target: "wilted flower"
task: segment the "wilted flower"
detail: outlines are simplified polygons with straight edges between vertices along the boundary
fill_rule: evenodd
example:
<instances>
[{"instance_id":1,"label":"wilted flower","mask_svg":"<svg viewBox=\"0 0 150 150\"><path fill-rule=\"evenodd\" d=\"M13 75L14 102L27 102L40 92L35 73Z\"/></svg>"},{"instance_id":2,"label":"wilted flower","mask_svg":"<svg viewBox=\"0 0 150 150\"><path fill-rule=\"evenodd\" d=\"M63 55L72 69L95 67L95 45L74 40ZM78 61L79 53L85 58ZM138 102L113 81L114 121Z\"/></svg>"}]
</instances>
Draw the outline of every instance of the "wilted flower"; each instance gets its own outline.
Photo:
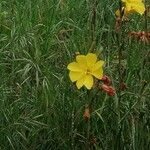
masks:
<instances>
[{"instance_id":1,"label":"wilted flower","mask_svg":"<svg viewBox=\"0 0 150 150\"><path fill-rule=\"evenodd\" d=\"M128 34L130 38L131 37L135 38L141 41L146 43L150 43L150 32L141 31L137 32L133 32L135 31L131 32Z\"/></svg>"},{"instance_id":2,"label":"wilted flower","mask_svg":"<svg viewBox=\"0 0 150 150\"><path fill-rule=\"evenodd\" d=\"M101 87L103 91L104 91L110 96L114 96L116 92L114 88L111 86L109 86L105 84L104 83Z\"/></svg>"},{"instance_id":3,"label":"wilted flower","mask_svg":"<svg viewBox=\"0 0 150 150\"><path fill-rule=\"evenodd\" d=\"M91 89L94 83L93 76L97 78L97 79L101 79L103 76L103 68L104 61L100 60L101 61L97 61L97 57L96 55L92 53L88 53L87 55L77 55L76 58L76 62L74 62L70 63L67 67L70 71L69 76L72 82L76 82L76 85L79 90L82 86L84 86L88 89Z\"/></svg>"}]
</instances>

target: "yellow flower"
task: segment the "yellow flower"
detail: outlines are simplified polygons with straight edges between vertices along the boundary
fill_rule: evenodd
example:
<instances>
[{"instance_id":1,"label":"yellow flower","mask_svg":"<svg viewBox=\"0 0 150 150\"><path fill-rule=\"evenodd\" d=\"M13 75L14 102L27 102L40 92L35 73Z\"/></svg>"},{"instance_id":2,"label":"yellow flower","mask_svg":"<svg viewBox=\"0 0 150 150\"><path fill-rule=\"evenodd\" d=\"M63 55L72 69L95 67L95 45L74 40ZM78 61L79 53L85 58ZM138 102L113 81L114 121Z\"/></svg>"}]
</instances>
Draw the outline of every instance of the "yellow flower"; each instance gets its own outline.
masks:
<instances>
[{"instance_id":1,"label":"yellow flower","mask_svg":"<svg viewBox=\"0 0 150 150\"><path fill-rule=\"evenodd\" d=\"M103 76L103 69L102 67L104 63L104 61L100 60L101 61L97 61L97 57L96 55L92 53L88 53L87 55L77 55L76 58L76 62L74 62L70 63L67 67L70 71L69 76L72 82L76 82L76 85L79 90L82 86L84 86L88 89L91 89L94 83L93 78L93 76L99 79L101 79Z\"/></svg>"},{"instance_id":2,"label":"yellow flower","mask_svg":"<svg viewBox=\"0 0 150 150\"><path fill-rule=\"evenodd\" d=\"M125 11L129 13L136 12L141 14L142 15L145 11L145 6L143 2L141 1L143 0L122 0L123 3L124 1L125 7Z\"/></svg>"}]
</instances>

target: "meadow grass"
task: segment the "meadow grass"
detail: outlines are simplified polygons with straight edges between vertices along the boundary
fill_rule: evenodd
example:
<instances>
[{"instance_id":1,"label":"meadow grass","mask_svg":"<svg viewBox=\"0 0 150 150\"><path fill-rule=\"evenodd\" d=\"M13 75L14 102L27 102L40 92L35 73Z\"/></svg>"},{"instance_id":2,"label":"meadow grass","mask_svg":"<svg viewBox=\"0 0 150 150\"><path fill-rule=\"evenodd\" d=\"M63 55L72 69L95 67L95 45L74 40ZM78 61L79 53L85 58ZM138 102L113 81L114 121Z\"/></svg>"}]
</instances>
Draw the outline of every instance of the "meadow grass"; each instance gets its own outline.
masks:
<instances>
[{"instance_id":1,"label":"meadow grass","mask_svg":"<svg viewBox=\"0 0 150 150\"><path fill-rule=\"evenodd\" d=\"M145 17L137 14L132 15L129 22L122 25L121 33L116 33L115 26L115 12L119 5L118 1L103 0L99 1L95 4L92 0L0 0L0 99L0 150L85 150L89 149L102 150L150 150L150 50L150 45L128 37L128 32L133 31L141 31L145 30ZM83 88L78 91L76 87L70 80L68 74L67 65L74 60L76 51L86 55L90 50L100 54L100 58L106 62L104 69L105 74L110 75L113 86L116 90L115 96L111 97L101 91L97 95L97 90L92 90L93 98L92 111L90 121L90 126L83 116L84 109L89 97L88 91ZM120 48L122 52L121 61L121 79L127 85L127 89L118 93L119 78L118 67L118 51ZM147 30L150 30L150 18L147 16ZM96 14L94 19L94 9ZM150 4L148 0L146 4Z\"/></svg>"}]
</instances>

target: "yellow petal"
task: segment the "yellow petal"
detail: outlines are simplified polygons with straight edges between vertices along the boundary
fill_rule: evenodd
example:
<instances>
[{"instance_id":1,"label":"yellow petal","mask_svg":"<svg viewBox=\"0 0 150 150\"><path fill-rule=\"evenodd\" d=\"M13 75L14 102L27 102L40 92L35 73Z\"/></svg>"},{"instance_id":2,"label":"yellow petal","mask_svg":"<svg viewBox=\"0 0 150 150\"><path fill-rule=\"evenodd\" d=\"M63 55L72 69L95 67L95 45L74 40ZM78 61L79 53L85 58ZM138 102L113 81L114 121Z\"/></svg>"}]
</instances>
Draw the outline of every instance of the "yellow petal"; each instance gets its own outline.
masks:
<instances>
[{"instance_id":1,"label":"yellow petal","mask_svg":"<svg viewBox=\"0 0 150 150\"><path fill-rule=\"evenodd\" d=\"M135 12L140 13L142 15L144 13L145 9L144 3L143 3L139 1L134 1L132 2L126 3L126 6L125 7L127 12L131 12L129 13Z\"/></svg>"},{"instance_id":2,"label":"yellow petal","mask_svg":"<svg viewBox=\"0 0 150 150\"><path fill-rule=\"evenodd\" d=\"M96 54L90 53L89 52L86 56L86 58L87 64L89 68L93 66L96 62L97 61L97 57Z\"/></svg>"},{"instance_id":3,"label":"yellow petal","mask_svg":"<svg viewBox=\"0 0 150 150\"><path fill-rule=\"evenodd\" d=\"M136 3L141 3L143 1L141 0L120 0L126 4L129 3L133 3L131 4Z\"/></svg>"},{"instance_id":4,"label":"yellow petal","mask_svg":"<svg viewBox=\"0 0 150 150\"><path fill-rule=\"evenodd\" d=\"M128 3L137 3L142 2L142 0L124 0Z\"/></svg>"},{"instance_id":5,"label":"yellow petal","mask_svg":"<svg viewBox=\"0 0 150 150\"><path fill-rule=\"evenodd\" d=\"M79 90L84 84L85 78L85 76L81 78L82 79L77 80L76 85Z\"/></svg>"},{"instance_id":6,"label":"yellow petal","mask_svg":"<svg viewBox=\"0 0 150 150\"><path fill-rule=\"evenodd\" d=\"M82 79L83 73L82 72L78 72L70 71L69 76L72 82L74 82L80 79L81 77Z\"/></svg>"},{"instance_id":7,"label":"yellow petal","mask_svg":"<svg viewBox=\"0 0 150 150\"><path fill-rule=\"evenodd\" d=\"M92 71L92 75L99 79L102 79L103 75L103 68L102 67L100 68L99 69L94 71L93 73Z\"/></svg>"},{"instance_id":8,"label":"yellow petal","mask_svg":"<svg viewBox=\"0 0 150 150\"><path fill-rule=\"evenodd\" d=\"M132 10L133 10L132 7L133 6L129 3L127 3L125 9L126 7L126 11L129 12Z\"/></svg>"},{"instance_id":9,"label":"yellow petal","mask_svg":"<svg viewBox=\"0 0 150 150\"><path fill-rule=\"evenodd\" d=\"M77 55L76 58L77 63L78 63L81 68L86 70L87 68L86 56L84 55Z\"/></svg>"},{"instance_id":10,"label":"yellow petal","mask_svg":"<svg viewBox=\"0 0 150 150\"><path fill-rule=\"evenodd\" d=\"M134 10L135 11L141 14L142 15L144 13L145 9L145 7L143 3L138 3L140 4L135 4L132 6Z\"/></svg>"},{"instance_id":11,"label":"yellow petal","mask_svg":"<svg viewBox=\"0 0 150 150\"><path fill-rule=\"evenodd\" d=\"M94 83L92 75L86 75L85 77L84 84L87 89L91 89L93 85L93 81Z\"/></svg>"},{"instance_id":12,"label":"yellow petal","mask_svg":"<svg viewBox=\"0 0 150 150\"><path fill-rule=\"evenodd\" d=\"M78 63L74 62L70 63L67 67L67 69L68 69L75 72L81 72L82 70L79 65Z\"/></svg>"},{"instance_id":13,"label":"yellow petal","mask_svg":"<svg viewBox=\"0 0 150 150\"><path fill-rule=\"evenodd\" d=\"M93 66L92 71L93 72L99 69L104 65L104 61L100 60L101 61L95 62L97 63Z\"/></svg>"}]
</instances>

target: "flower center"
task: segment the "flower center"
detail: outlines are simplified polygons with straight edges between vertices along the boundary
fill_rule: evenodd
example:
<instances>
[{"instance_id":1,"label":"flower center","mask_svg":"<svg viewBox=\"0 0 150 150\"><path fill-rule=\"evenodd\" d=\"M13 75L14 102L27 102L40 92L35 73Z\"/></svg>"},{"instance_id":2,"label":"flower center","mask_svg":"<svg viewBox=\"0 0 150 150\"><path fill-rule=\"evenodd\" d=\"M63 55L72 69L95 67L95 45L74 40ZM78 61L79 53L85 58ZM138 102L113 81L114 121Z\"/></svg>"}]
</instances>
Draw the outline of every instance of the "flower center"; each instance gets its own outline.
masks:
<instances>
[{"instance_id":1,"label":"flower center","mask_svg":"<svg viewBox=\"0 0 150 150\"><path fill-rule=\"evenodd\" d=\"M88 69L87 68L86 74L91 74L91 71Z\"/></svg>"}]
</instances>

